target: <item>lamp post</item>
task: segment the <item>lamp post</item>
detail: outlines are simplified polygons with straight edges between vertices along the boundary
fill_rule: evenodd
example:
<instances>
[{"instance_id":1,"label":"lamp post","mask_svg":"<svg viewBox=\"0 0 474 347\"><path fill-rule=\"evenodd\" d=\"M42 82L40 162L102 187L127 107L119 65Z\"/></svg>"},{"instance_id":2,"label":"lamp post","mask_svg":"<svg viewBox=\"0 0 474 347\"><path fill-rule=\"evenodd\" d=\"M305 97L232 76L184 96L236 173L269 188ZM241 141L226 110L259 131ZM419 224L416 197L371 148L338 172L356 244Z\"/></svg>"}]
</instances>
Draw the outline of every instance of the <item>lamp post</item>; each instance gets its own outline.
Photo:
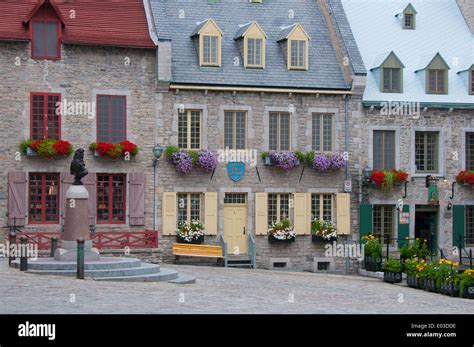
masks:
<instances>
[{"instance_id":1,"label":"lamp post","mask_svg":"<svg viewBox=\"0 0 474 347\"><path fill-rule=\"evenodd\" d=\"M153 169L154 167L153 174L154 178L153 183L153 190L154 194L153 205L153 231L155 231L156 223L156 173L158 162L160 159L162 155L164 150L162 146L160 144L156 144L153 149L154 158L153 163Z\"/></svg>"}]
</instances>

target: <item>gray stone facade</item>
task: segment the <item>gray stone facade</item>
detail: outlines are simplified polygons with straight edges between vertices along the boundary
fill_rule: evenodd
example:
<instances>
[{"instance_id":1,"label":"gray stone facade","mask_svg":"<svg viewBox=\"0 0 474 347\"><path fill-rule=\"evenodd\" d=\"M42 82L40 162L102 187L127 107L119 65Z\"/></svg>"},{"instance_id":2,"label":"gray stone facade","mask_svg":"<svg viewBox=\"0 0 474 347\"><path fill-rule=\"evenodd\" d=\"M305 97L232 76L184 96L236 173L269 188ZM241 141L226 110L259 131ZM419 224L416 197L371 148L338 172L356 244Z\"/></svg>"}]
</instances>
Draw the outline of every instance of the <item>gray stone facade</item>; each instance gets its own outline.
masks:
<instances>
[{"instance_id":1,"label":"gray stone facade","mask_svg":"<svg viewBox=\"0 0 474 347\"><path fill-rule=\"evenodd\" d=\"M3 106L0 148L2 167L0 178L0 192L7 193L7 173L11 171L68 173L71 157L64 159L44 160L19 154L19 145L22 140L30 137L30 92L60 93L62 100L78 102L96 102L97 94L125 95L127 108L127 139L137 144L141 152L129 161L93 157L88 148L89 144L96 141L96 119L90 119L86 116L62 115L61 126L61 137L71 143L75 149L83 147L86 151L85 161L90 174L101 173L123 173L146 172L145 225L140 227L130 227L128 221L129 205L127 200L127 224L98 225L97 230L117 230L122 231L152 229L153 208L153 178L152 171L154 136L156 125L155 113L156 51L152 49L142 49L63 45L61 59L57 61L31 59L30 42L0 42L0 65L2 80L0 84L0 92ZM61 231L61 224L31 224L27 223L23 231ZM7 200L3 194L0 200L0 225L6 226Z\"/></svg>"}]
</instances>

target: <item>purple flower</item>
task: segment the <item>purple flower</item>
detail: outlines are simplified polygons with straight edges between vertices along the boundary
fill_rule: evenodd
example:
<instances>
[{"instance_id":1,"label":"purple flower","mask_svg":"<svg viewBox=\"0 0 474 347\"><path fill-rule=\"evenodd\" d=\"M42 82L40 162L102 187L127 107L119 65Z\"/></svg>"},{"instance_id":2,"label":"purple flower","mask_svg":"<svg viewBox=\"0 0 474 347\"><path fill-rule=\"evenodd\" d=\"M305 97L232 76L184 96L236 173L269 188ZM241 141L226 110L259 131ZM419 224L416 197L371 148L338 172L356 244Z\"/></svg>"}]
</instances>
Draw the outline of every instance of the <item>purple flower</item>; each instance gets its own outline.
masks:
<instances>
[{"instance_id":1,"label":"purple flower","mask_svg":"<svg viewBox=\"0 0 474 347\"><path fill-rule=\"evenodd\" d=\"M216 168L217 162L217 158L215 154L208 150L204 149L199 152L198 164L204 169L208 171L212 171Z\"/></svg>"},{"instance_id":2,"label":"purple flower","mask_svg":"<svg viewBox=\"0 0 474 347\"><path fill-rule=\"evenodd\" d=\"M192 169L192 162L191 158L187 152L183 151L179 151L179 152L174 153L171 158L173 163L176 164L176 171L182 174L185 174L189 173Z\"/></svg>"},{"instance_id":3,"label":"purple flower","mask_svg":"<svg viewBox=\"0 0 474 347\"><path fill-rule=\"evenodd\" d=\"M313 162L312 164L313 168L319 171L326 171L330 169L331 167L331 160L329 157L322 153L318 153L314 155Z\"/></svg>"},{"instance_id":4,"label":"purple flower","mask_svg":"<svg viewBox=\"0 0 474 347\"><path fill-rule=\"evenodd\" d=\"M297 164L298 160L296 156L293 152L283 152L281 153L271 153L270 155L271 161L275 163L276 166L286 171L288 171L294 168Z\"/></svg>"},{"instance_id":5,"label":"purple flower","mask_svg":"<svg viewBox=\"0 0 474 347\"><path fill-rule=\"evenodd\" d=\"M331 157L331 169L335 169L337 170L346 167L346 161L344 158L343 154L335 152L334 152Z\"/></svg>"}]
</instances>

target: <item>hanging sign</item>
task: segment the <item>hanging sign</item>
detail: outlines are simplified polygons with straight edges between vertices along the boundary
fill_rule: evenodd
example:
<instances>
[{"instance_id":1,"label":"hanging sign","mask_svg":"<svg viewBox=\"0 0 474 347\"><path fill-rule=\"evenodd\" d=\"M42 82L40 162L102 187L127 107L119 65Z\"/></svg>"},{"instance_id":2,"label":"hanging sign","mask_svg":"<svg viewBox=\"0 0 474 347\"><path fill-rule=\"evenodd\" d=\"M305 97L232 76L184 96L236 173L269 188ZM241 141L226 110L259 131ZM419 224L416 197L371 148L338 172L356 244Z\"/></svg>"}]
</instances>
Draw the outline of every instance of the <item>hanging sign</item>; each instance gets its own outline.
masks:
<instances>
[{"instance_id":1,"label":"hanging sign","mask_svg":"<svg viewBox=\"0 0 474 347\"><path fill-rule=\"evenodd\" d=\"M243 162L229 162L227 166L228 175L229 177L232 181L236 182L242 179L244 175L245 171L245 163Z\"/></svg>"}]
</instances>

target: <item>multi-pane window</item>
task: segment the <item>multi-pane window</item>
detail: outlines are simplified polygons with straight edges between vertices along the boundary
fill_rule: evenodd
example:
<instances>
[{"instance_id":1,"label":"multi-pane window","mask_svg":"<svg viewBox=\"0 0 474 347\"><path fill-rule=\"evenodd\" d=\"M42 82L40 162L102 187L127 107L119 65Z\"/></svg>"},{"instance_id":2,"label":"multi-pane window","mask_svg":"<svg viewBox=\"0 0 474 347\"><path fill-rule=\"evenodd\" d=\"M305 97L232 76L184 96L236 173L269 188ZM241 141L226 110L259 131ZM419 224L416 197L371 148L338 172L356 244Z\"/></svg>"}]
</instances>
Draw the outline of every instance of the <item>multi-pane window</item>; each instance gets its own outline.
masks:
<instances>
[{"instance_id":1,"label":"multi-pane window","mask_svg":"<svg viewBox=\"0 0 474 347\"><path fill-rule=\"evenodd\" d=\"M290 207L289 209L290 194L285 194L273 193L268 195L268 224L271 225L274 223L280 222L287 219L290 219Z\"/></svg>"},{"instance_id":2,"label":"multi-pane window","mask_svg":"<svg viewBox=\"0 0 474 347\"><path fill-rule=\"evenodd\" d=\"M59 223L59 174L51 173L29 173L29 223L36 224L34 223L43 224L52 224Z\"/></svg>"},{"instance_id":3,"label":"multi-pane window","mask_svg":"<svg viewBox=\"0 0 474 347\"><path fill-rule=\"evenodd\" d=\"M306 49L307 41L303 40L290 40L290 68L301 69L307 68L306 67Z\"/></svg>"},{"instance_id":4,"label":"multi-pane window","mask_svg":"<svg viewBox=\"0 0 474 347\"><path fill-rule=\"evenodd\" d=\"M126 140L126 96L104 95L99 95L97 98L97 107L98 111L97 118L97 142L107 142L114 143L121 142Z\"/></svg>"},{"instance_id":5,"label":"multi-pane window","mask_svg":"<svg viewBox=\"0 0 474 347\"><path fill-rule=\"evenodd\" d=\"M465 152L465 169L467 170L474 171L474 133L472 132L468 132L467 134L466 132L465 145L466 145Z\"/></svg>"},{"instance_id":6,"label":"multi-pane window","mask_svg":"<svg viewBox=\"0 0 474 347\"><path fill-rule=\"evenodd\" d=\"M259 38L248 38L247 41L247 66L261 67L262 65L262 51L263 39Z\"/></svg>"},{"instance_id":7,"label":"multi-pane window","mask_svg":"<svg viewBox=\"0 0 474 347\"><path fill-rule=\"evenodd\" d=\"M59 22L56 20L34 19L32 22L32 58L47 59L60 59L60 42L59 38L60 26Z\"/></svg>"},{"instance_id":8,"label":"multi-pane window","mask_svg":"<svg viewBox=\"0 0 474 347\"><path fill-rule=\"evenodd\" d=\"M386 244L389 243L393 243L394 235L394 214L395 210L393 205L373 205L373 228L375 236L381 239L382 243Z\"/></svg>"},{"instance_id":9,"label":"multi-pane window","mask_svg":"<svg viewBox=\"0 0 474 347\"><path fill-rule=\"evenodd\" d=\"M40 140L48 138L51 139L60 139L61 123L61 118L59 104L61 100L60 94L32 93L31 96L31 121L30 136L32 140Z\"/></svg>"},{"instance_id":10,"label":"multi-pane window","mask_svg":"<svg viewBox=\"0 0 474 347\"><path fill-rule=\"evenodd\" d=\"M465 245L470 247L474 246L474 206L466 206L466 222L465 241Z\"/></svg>"},{"instance_id":11,"label":"multi-pane window","mask_svg":"<svg viewBox=\"0 0 474 347\"><path fill-rule=\"evenodd\" d=\"M474 69L470 70L470 93L473 94L474 94Z\"/></svg>"},{"instance_id":12,"label":"multi-pane window","mask_svg":"<svg viewBox=\"0 0 474 347\"><path fill-rule=\"evenodd\" d=\"M116 224L125 223L126 219L125 217L126 211L126 174L97 174L97 223L108 224Z\"/></svg>"},{"instance_id":13,"label":"multi-pane window","mask_svg":"<svg viewBox=\"0 0 474 347\"><path fill-rule=\"evenodd\" d=\"M230 149L246 149L246 120L247 116L246 112L240 111L225 111L224 138L224 145Z\"/></svg>"},{"instance_id":14,"label":"multi-pane window","mask_svg":"<svg viewBox=\"0 0 474 347\"><path fill-rule=\"evenodd\" d=\"M204 35L202 38L203 49L202 56L202 61L203 65L218 65L218 48L219 40L218 36Z\"/></svg>"},{"instance_id":15,"label":"multi-pane window","mask_svg":"<svg viewBox=\"0 0 474 347\"><path fill-rule=\"evenodd\" d=\"M312 114L312 148L314 151L331 152L333 151L333 114Z\"/></svg>"},{"instance_id":16,"label":"multi-pane window","mask_svg":"<svg viewBox=\"0 0 474 347\"><path fill-rule=\"evenodd\" d=\"M202 193L177 193L177 218L178 226L182 223L191 223L191 221L201 221L201 213Z\"/></svg>"},{"instance_id":17,"label":"multi-pane window","mask_svg":"<svg viewBox=\"0 0 474 347\"><path fill-rule=\"evenodd\" d=\"M404 17L404 28L407 29L412 29L413 27L413 14L405 14Z\"/></svg>"},{"instance_id":18,"label":"multi-pane window","mask_svg":"<svg viewBox=\"0 0 474 347\"><path fill-rule=\"evenodd\" d=\"M401 92L401 69L399 68L383 68L383 92L392 93L397 93Z\"/></svg>"},{"instance_id":19,"label":"multi-pane window","mask_svg":"<svg viewBox=\"0 0 474 347\"><path fill-rule=\"evenodd\" d=\"M438 148L439 148L439 132L420 132L415 132L415 155L416 173L434 173L438 172L439 152Z\"/></svg>"},{"instance_id":20,"label":"multi-pane window","mask_svg":"<svg viewBox=\"0 0 474 347\"><path fill-rule=\"evenodd\" d=\"M446 77L447 71L443 69L429 69L428 72L428 93L433 94L446 94L447 90L445 89L447 88Z\"/></svg>"},{"instance_id":21,"label":"multi-pane window","mask_svg":"<svg viewBox=\"0 0 474 347\"><path fill-rule=\"evenodd\" d=\"M224 199L224 204L246 204L246 194L244 193L226 193Z\"/></svg>"},{"instance_id":22,"label":"multi-pane window","mask_svg":"<svg viewBox=\"0 0 474 347\"><path fill-rule=\"evenodd\" d=\"M327 221L333 221L333 194L312 194L311 199L311 212L312 220L317 219Z\"/></svg>"},{"instance_id":23,"label":"multi-pane window","mask_svg":"<svg viewBox=\"0 0 474 347\"><path fill-rule=\"evenodd\" d=\"M389 170L396 169L395 164L395 131L387 130L375 130L373 133L373 168L376 170Z\"/></svg>"},{"instance_id":24,"label":"multi-pane window","mask_svg":"<svg viewBox=\"0 0 474 347\"><path fill-rule=\"evenodd\" d=\"M290 113L270 113L269 118L270 118L269 131L269 149L277 151L290 151Z\"/></svg>"},{"instance_id":25,"label":"multi-pane window","mask_svg":"<svg viewBox=\"0 0 474 347\"><path fill-rule=\"evenodd\" d=\"M184 149L199 149L201 145L201 111L197 110L188 110L179 113L178 118L178 144L179 148Z\"/></svg>"}]
</instances>

